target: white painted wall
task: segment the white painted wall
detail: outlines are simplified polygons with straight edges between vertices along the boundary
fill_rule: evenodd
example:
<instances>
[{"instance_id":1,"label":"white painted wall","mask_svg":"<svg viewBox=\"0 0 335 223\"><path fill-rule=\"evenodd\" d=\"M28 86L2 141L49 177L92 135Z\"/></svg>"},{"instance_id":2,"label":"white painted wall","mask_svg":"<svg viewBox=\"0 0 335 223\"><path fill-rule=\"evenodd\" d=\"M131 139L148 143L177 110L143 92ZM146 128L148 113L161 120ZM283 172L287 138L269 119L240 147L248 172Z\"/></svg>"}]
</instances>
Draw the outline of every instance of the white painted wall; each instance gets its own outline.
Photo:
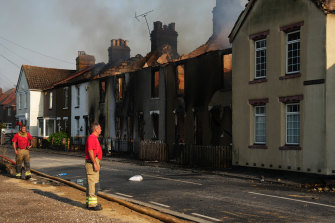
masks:
<instances>
[{"instance_id":1,"label":"white painted wall","mask_svg":"<svg viewBox=\"0 0 335 223\"><path fill-rule=\"evenodd\" d=\"M79 116L79 127L82 127L82 131L79 132L79 136L85 136L85 121L83 117L84 116L88 116L88 90L87 92L88 86L88 82L84 83L83 83L76 85L71 86L71 93L72 97L71 98L71 136L78 136L77 131L77 122L75 118L77 116ZM77 95L78 95L76 87L79 86L80 90L80 103L78 107L77 103Z\"/></svg>"},{"instance_id":2,"label":"white painted wall","mask_svg":"<svg viewBox=\"0 0 335 223\"><path fill-rule=\"evenodd\" d=\"M38 122L37 118L39 117L43 117L43 110L44 100L43 93L44 92L31 90L30 93L30 97L31 99L29 103L30 112L29 113L29 118L30 134L33 136L38 136Z\"/></svg>"}]
</instances>

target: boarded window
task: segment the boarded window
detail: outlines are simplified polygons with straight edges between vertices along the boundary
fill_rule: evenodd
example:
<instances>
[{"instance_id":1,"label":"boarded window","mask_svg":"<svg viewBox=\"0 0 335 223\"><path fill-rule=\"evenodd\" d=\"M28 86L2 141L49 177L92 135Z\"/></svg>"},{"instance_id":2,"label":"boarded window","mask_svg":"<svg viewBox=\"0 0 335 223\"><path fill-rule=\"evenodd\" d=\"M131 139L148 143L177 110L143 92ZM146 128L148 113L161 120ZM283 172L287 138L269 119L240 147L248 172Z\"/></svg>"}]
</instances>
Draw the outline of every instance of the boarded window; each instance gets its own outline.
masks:
<instances>
[{"instance_id":1,"label":"boarded window","mask_svg":"<svg viewBox=\"0 0 335 223\"><path fill-rule=\"evenodd\" d=\"M158 98L159 96L159 71L154 71L153 73L152 71L151 84L151 94L152 98Z\"/></svg>"},{"instance_id":2,"label":"boarded window","mask_svg":"<svg viewBox=\"0 0 335 223\"><path fill-rule=\"evenodd\" d=\"M185 74L184 65L181 65L177 66L177 76L178 84L177 93L180 94L184 94L185 85L184 82L184 78Z\"/></svg>"}]
</instances>

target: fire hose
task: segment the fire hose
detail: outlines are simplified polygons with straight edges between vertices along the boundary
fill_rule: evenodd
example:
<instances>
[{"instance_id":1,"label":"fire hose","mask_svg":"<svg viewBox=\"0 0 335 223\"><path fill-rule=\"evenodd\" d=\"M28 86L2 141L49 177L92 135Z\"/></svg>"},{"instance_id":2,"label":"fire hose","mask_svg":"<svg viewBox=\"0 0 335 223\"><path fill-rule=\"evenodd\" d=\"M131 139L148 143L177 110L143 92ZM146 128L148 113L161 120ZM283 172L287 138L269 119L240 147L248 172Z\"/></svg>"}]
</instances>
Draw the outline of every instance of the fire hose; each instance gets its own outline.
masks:
<instances>
[{"instance_id":1,"label":"fire hose","mask_svg":"<svg viewBox=\"0 0 335 223\"><path fill-rule=\"evenodd\" d=\"M152 217L160 220L164 222L172 223L176 223L189 222L177 218L170 215L159 212L149 208L143 207L121 199L116 198L104 193L100 192L98 192L98 196L105 199L109 201L115 202L120 204L135 211ZM84 192L86 192L86 188L84 187L69 181L63 179L58 177L50 176L41 172L31 169L31 172L37 175L54 180L60 182ZM8 161L14 165L16 165L16 163L10 159L4 156L0 155L0 159L1 158Z\"/></svg>"}]
</instances>

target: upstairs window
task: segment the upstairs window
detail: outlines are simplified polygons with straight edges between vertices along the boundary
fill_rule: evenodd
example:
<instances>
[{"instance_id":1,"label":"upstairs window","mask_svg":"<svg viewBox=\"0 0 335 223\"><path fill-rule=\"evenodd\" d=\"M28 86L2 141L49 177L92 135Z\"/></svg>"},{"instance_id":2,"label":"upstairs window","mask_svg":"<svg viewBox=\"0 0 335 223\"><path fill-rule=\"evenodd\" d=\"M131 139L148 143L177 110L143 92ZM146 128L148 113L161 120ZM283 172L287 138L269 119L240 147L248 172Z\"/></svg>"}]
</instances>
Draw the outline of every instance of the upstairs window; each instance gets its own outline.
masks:
<instances>
[{"instance_id":1,"label":"upstairs window","mask_svg":"<svg viewBox=\"0 0 335 223\"><path fill-rule=\"evenodd\" d=\"M24 106L24 108L27 108L28 100L28 94L26 91L24 101L25 101Z\"/></svg>"},{"instance_id":2,"label":"upstairs window","mask_svg":"<svg viewBox=\"0 0 335 223\"><path fill-rule=\"evenodd\" d=\"M255 41L255 79L265 78L266 76L266 39L263 39Z\"/></svg>"},{"instance_id":3,"label":"upstairs window","mask_svg":"<svg viewBox=\"0 0 335 223\"><path fill-rule=\"evenodd\" d=\"M76 107L80 107L80 86L76 86Z\"/></svg>"},{"instance_id":4,"label":"upstairs window","mask_svg":"<svg viewBox=\"0 0 335 223\"><path fill-rule=\"evenodd\" d=\"M53 105L53 94L51 91L49 94L49 109L52 109Z\"/></svg>"},{"instance_id":5,"label":"upstairs window","mask_svg":"<svg viewBox=\"0 0 335 223\"><path fill-rule=\"evenodd\" d=\"M286 52L287 50L286 59L286 74L292 74L300 72L300 30L297 31L286 33L287 37L287 41Z\"/></svg>"},{"instance_id":6,"label":"upstairs window","mask_svg":"<svg viewBox=\"0 0 335 223\"><path fill-rule=\"evenodd\" d=\"M183 95L184 94L185 84L184 80L185 74L185 72L184 65L180 65L178 66L177 67L177 81L178 79L177 88L177 94Z\"/></svg>"},{"instance_id":7,"label":"upstairs window","mask_svg":"<svg viewBox=\"0 0 335 223\"><path fill-rule=\"evenodd\" d=\"M159 96L159 71L154 71L152 72L151 81L151 97L154 98L158 98Z\"/></svg>"},{"instance_id":8,"label":"upstairs window","mask_svg":"<svg viewBox=\"0 0 335 223\"><path fill-rule=\"evenodd\" d=\"M106 81L100 81L99 85L100 99L100 103L104 103L105 102L106 88Z\"/></svg>"},{"instance_id":9,"label":"upstairs window","mask_svg":"<svg viewBox=\"0 0 335 223\"><path fill-rule=\"evenodd\" d=\"M68 97L69 99L68 91L68 87L64 87L64 109L67 109L68 107L68 100L69 102Z\"/></svg>"},{"instance_id":10,"label":"upstairs window","mask_svg":"<svg viewBox=\"0 0 335 223\"><path fill-rule=\"evenodd\" d=\"M117 98L118 100L122 100L123 98L123 79L124 78L120 77L116 79L116 88L117 92L116 90Z\"/></svg>"},{"instance_id":11,"label":"upstairs window","mask_svg":"<svg viewBox=\"0 0 335 223\"><path fill-rule=\"evenodd\" d=\"M18 105L19 109L22 109L22 93L20 93L19 96L18 101Z\"/></svg>"},{"instance_id":12,"label":"upstairs window","mask_svg":"<svg viewBox=\"0 0 335 223\"><path fill-rule=\"evenodd\" d=\"M8 117L12 116L11 115L11 107L8 107Z\"/></svg>"}]
</instances>

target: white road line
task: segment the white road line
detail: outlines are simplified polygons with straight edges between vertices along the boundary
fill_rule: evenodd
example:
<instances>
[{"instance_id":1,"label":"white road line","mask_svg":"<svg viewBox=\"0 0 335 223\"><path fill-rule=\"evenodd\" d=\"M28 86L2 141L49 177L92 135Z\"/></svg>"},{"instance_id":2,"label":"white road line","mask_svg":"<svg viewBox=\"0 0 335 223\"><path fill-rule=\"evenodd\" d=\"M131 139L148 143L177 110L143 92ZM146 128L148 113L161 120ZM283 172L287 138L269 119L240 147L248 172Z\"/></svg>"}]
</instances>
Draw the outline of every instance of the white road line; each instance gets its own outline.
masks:
<instances>
[{"instance_id":1,"label":"white road line","mask_svg":"<svg viewBox=\"0 0 335 223\"><path fill-rule=\"evenodd\" d=\"M119 193L115 193L118 195L127 197L132 198L133 196L125 194Z\"/></svg>"},{"instance_id":2,"label":"white road line","mask_svg":"<svg viewBox=\"0 0 335 223\"><path fill-rule=\"evenodd\" d=\"M196 213L193 213L191 214L199 217L202 217L210 220L220 222L221 220L214 218L206 216Z\"/></svg>"},{"instance_id":3,"label":"white road line","mask_svg":"<svg viewBox=\"0 0 335 223\"><path fill-rule=\"evenodd\" d=\"M281 199L289 200L298 202L311 204L316 205L328 207L333 208L335 208L335 206L331 205L324 204L320 203L312 202L301 200L289 198L277 196L264 194L252 192L248 192L248 193L257 195L271 197Z\"/></svg>"},{"instance_id":4,"label":"white road line","mask_svg":"<svg viewBox=\"0 0 335 223\"><path fill-rule=\"evenodd\" d=\"M159 203L152 201L150 201L150 203L160 206L168 208L170 208L170 206Z\"/></svg>"},{"instance_id":5,"label":"white road line","mask_svg":"<svg viewBox=\"0 0 335 223\"><path fill-rule=\"evenodd\" d=\"M191 184L202 186L203 185L199 183L195 183L193 182L180 180L167 178L156 176L149 175L143 174L141 175L155 178L167 180L179 182Z\"/></svg>"}]
</instances>

